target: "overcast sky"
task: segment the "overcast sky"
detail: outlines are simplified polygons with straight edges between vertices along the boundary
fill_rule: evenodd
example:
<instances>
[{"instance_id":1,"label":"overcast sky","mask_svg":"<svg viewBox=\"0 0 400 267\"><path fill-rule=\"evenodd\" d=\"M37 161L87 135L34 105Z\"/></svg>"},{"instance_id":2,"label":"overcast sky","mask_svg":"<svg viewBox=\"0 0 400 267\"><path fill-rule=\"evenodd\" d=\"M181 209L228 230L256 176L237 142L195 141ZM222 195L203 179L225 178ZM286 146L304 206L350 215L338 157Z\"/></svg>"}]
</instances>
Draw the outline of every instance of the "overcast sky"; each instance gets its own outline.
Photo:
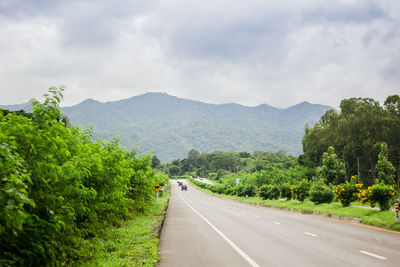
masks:
<instances>
[{"instance_id":1,"label":"overcast sky","mask_svg":"<svg viewBox=\"0 0 400 267\"><path fill-rule=\"evenodd\" d=\"M369 97L382 101L389 95L400 94L400 0L282 0L278 1L266 0L112 0L83 1L25 0L0 0L0 104L14 104L26 102L33 97L38 98L46 92L48 87L63 85L67 87L62 106L74 105L90 97L103 102L127 98L147 92L165 92L175 96L216 104L234 102L249 106L255 106L263 103L283 108L305 101L337 107L342 99L352 97Z\"/></svg>"}]
</instances>

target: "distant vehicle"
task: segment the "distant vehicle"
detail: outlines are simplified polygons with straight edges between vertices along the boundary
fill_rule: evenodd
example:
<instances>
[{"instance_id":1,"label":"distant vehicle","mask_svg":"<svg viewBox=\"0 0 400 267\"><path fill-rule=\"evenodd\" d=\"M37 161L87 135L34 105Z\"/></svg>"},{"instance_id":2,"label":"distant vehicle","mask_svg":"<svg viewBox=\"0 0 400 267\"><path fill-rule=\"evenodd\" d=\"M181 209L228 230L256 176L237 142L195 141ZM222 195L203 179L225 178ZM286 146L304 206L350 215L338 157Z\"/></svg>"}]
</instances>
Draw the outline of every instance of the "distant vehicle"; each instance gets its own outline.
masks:
<instances>
[{"instance_id":1,"label":"distant vehicle","mask_svg":"<svg viewBox=\"0 0 400 267\"><path fill-rule=\"evenodd\" d=\"M200 178L201 182L203 179L204 178Z\"/></svg>"},{"instance_id":2,"label":"distant vehicle","mask_svg":"<svg viewBox=\"0 0 400 267\"><path fill-rule=\"evenodd\" d=\"M187 191L187 185L182 185L181 187L181 191Z\"/></svg>"},{"instance_id":3,"label":"distant vehicle","mask_svg":"<svg viewBox=\"0 0 400 267\"><path fill-rule=\"evenodd\" d=\"M181 186L182 186L183 183L181 181L177 181L178 185Z\"/></svg>"}]
</instances>

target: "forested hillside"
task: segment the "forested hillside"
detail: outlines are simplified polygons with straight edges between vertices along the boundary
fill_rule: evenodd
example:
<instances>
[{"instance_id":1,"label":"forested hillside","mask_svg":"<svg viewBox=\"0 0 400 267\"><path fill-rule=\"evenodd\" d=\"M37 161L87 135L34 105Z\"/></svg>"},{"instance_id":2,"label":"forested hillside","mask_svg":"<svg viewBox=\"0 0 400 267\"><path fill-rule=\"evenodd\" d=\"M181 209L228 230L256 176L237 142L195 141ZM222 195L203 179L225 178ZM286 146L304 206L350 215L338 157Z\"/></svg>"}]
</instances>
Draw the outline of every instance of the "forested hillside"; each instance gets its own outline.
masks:
<instances>
[{"instance_id":1,"label":"forested hillside","mask_svg":"<svg viewBox=\"0 0 400 267\"><path fill-rule=\"evenodd\" d=\"M297 155L301 153L301 139L304 133L305 124L312 127L329 107L306 102L284 109L276 108L265 104L254 107L249 107L236 104L225 104L217 105L182 99L162 93L148 93L120 101L102 103L91 98L77 105L63 108L64 114L68 116L73 124L91 125L95 126L94 138L104 138L108 140L117 135L121 136L121 144L130 149L136 147L139 153L154 151L158 158L165 163L177 158L184 158L192 148L202 152L225 151L254 151L258 150L269 151L283 151L288 154ZM12 110L21 109L21 105L5 107Z\"/></svg>"}]
</instances>

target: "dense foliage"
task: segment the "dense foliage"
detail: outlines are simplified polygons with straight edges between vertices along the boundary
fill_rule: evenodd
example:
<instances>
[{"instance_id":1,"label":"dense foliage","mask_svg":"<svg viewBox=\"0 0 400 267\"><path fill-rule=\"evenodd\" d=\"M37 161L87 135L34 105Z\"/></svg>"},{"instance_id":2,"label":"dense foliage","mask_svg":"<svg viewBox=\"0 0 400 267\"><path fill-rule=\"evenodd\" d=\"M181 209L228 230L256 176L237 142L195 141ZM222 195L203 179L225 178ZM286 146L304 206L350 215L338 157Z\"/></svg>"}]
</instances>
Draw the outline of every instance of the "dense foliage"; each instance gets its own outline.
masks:
<instances>
[{"instance_id":1,"label":"dense foliage","mask_svg":"<svg viewBox=\"0 0 400 267\"><path fill-rule=\"evenodd\" d=\"M175 176L187 174L193 176L198 176L207 177L217 180L224 176L239 172L252 173L265 170L275 173L275 176L282 176L278 172L283 169L295 168L297 165L297 158L293 156L289 156L281 151L275 153L260 151L256 151L252 154L245 152L237 152L233 151L227 152L218 151L211 153L202 153L192 148L188 153L187 157L181 160L177 159L172 161L172 163L158 165L155 167L170 173L171 176ZM301 170L307 172L308 170Z\"/></svg>"},{"instance_id":2,"label":"dense foliage","mask_svg":"<svg viewBox=\"0 0 400 267\"><path fill-rule=\"evenodd\" d=\"M303 139L303 146L304 154L299 158L304 165L317 167L327 159L324 155L324 151L329 153L329 147L334 147L338 156L338 160L346 166L345 171L343 175L338 175L336 181L329 175L327 176L328 182L334 181L337 184L349 179L350 176L357 175L360 182L367 185L374 184L376 178L384 179L386 183L392 184L400 182L400 98L398 95L388 96L382 107L377 100L366 98L353 98L342 100L340 107L341 111L340 114L333 110L329 110L321 117L320 121L311 128L306 129L306 133ZM391 162L398 171L395 173L392 165L388 165L387 161ZM378 159L382 162L377 166ZM380 146L383 142L388 145ZM378 158L379 153L383 154Z\"/></svg>"},{"instance_id":3,"label":"dense foliage","mask_svg":"<svg viewBox=\"0 0 400 267\"><path fill-rule=\"evenodd\" d=\"M359 190L358 196L363 204L369 202L371 206L372 207L373 207L378 203L380 207L381 210L389 210L390 206L390 200L396 195L396 191L394 190L393 186L389 185L387 185L382 181L377 180L377 183L363 190Z\"/></svg>"},{"instance_id":4,"label":"dense foliage","mask_svg":"<svg viewBox=\"0 0 400 267\"><path fill-rule=\"evenodd\" d=\"M359 192L362 188L362 184L357 183L357 180L355 176L352 176L350 180L351 181L346 181L345 183L337 185L335 190L333 190L334 195L335 194L337 201L343 205L345 207L349 206L351 202L355 201Z\"/></svg>"},{"instance_id":5,"label":"dense foliage","mask_svg":"<svg viewBox=\"0 0 400 267\"><path fill-rule=\"evenodd\" d=\"M167 182L168 177L155 173L151 168L151 156L137 157L134 151L128 152L121 147L117 138L107 143L101 140L91 142L92 130L69 126L59 107L63 89L50 88L43 103L31 99L32 113L0 111L0 266L32 266L65 265L81 258L80 244L83 239L98 235L104 228L126 218L132 210L144 210L153 196L151 186L157 181L162 184Z\"/></svg>"},{"instance_id":6,"label":"dense foliage","mask_svg":"<svg viewBox=\"0 0 400 267\"><path fill-rule=\"evenodd\" d=\"M322 179L317 179L313 181L313 182L310 189L310 200L316 204L329 203L333 202L334 195L330 186L326 185Z\"/></svg>"}]
</instances>

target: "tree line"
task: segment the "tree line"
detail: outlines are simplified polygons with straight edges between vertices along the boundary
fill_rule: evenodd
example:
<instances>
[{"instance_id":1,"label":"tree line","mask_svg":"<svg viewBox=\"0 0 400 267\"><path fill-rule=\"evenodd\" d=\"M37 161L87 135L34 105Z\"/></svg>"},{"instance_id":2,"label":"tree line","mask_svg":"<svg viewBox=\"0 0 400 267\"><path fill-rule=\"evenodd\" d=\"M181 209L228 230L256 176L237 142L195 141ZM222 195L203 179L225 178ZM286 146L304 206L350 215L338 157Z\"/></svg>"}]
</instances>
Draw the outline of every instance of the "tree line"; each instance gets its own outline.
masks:
<instances>
[{"instance_id":1,"label":"tree line","mask_svg":"<svg viewBox=\"0 0 400 267\"><path fill-rule=\"evenodd\" d=\"M190 149L186 158L173 160L171 163L161 164L157 157L153 155L152 164L153 167L164 171L172 176L178 176L185 175L207 177L217 180L226 175L243 171L246 172L256 172L268 168L288 169L297 164L297 158L293 156L287 155L281 151L275 152L255 151L251 154L248 152L244 152L228 151L230 152L217 151L210 153L201 153L195 149Z\"/></svg>"},{"instance_id":2,"label":"tree line","mask_svg":"<svg viewBox=\"0 0 400 267\"><path fill-rule=\"evenodd\" d=\"M369 98L353 98L342 100L340 106L340 114L334 110L329 110L321 117L320 121L310 128L306 128L304 137L302 141L304 154L299 157L299 162L305 166L316 167L322 164L324 152L327 152L329 147L333 147L337 155L339 160L345 167L344 173L340 175L335 183L339 183L348 180L353 175L358 175L358 179L365 184L373 184L376 178L379 178L377 167L378 155L381 151L381 144L387 144L387 158L394 166L397 169L392 182L390 177L386 182L392 184L395 182L398 186L400 181L400 98L397 94L387 97L382 106L379 102Z\"/></svg>"},{"instance_id":3,"label":"tree line","mask_svg":"<svg viewBox=\"0 0 400 267\"><path fill-rule=\"evenodd\" d=\"M82 241L99 236L105 228L117 224L122 220L129 218L135 212L145 212L149 207L154 195L151 188L156 182L163 184L168 183L168 176L151 169L151 155L138 156L135 151L127 151L121 147L117 138L109 142L102 140L92 141L92 129L85 129L69 125L67 118L63 117L59 106L64 88L50 88L42 103L35 99L31 100L32 113L26 113L22 111L12 112L0 109L0 266L49 266L69 265L87 256L88 251L82 251Z\"/></svg>"}]
</instances>

